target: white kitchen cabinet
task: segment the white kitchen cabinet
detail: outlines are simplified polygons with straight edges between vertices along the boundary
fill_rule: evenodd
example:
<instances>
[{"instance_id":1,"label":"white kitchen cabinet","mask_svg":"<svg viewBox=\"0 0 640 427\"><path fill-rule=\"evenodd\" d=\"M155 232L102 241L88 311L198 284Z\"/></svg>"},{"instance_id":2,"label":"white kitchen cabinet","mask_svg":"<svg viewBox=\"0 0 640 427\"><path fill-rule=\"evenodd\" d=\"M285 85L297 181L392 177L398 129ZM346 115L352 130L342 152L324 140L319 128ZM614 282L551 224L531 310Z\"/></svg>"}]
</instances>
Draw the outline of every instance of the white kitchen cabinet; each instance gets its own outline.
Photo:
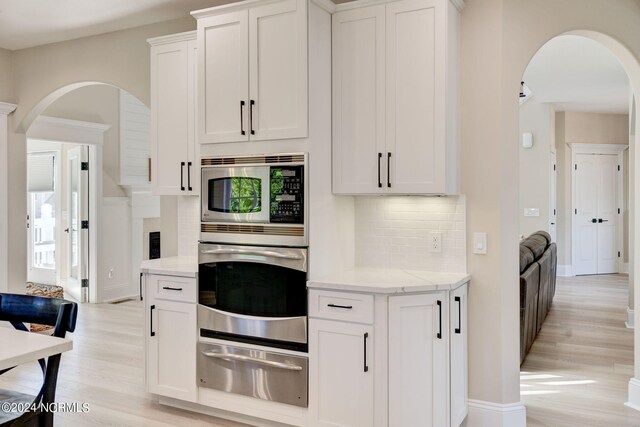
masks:
<instances>
[{"instance_id":1,"label":"white kitchen cabinet","mask_svg":"<svg viewBox=\"0 0 640 427\"><path fill-rule=\"evenodd\" d=\"M374 293L364 279L370 272L361 277L355 276L353 290L363 286L367 292L345 291L344 276L330 279L324 284L318 285L312 281L309 286L309 355L310 359L309 406L309 426L334 426L433 427L459 426L467 414L467 319L467 283L461 284L451 290L423 290L412 292L408 286L398 286L399 291L380 287L381 293Z\"/></svg>"},{"instance_id":2,"label":"white kitchen cabinet","mask_svg":"<svg viewBox=\"0 0 640 427\"><path fill-rule=\"evenodd\" d=\"M144 278L145 290L145 329L147 360L146 370L147 378L147 391L154 394L192 402L197 401L196 364L197 322L195 296L196 282L194 278L146 274ZM170 300L174 297L175 301Z\"/></svg>"},{"instance_id":3,"label":"white kitchen cabinet","mask_svg":"<svg viewBox=\"0 0 640 427\"><path fill-rule=\"evenodd\" d=\"M309 351L312 356L310 360L310 378L309 391L312 425L325 427L336 426L352 426L369 427L374 425L374 398L373 341L373 326L311 318L309 326Z\"/></svg>"},{"instance_id":4,"label":"white kitchen cabinet","mask_svg":"<svg viewBox=\"0 0 640 427\"><path fill-rule=\"evenodd\" d=\"M151 102L152 124L151 176L153 193L159 195L199 195L198 157L195 136L195 74L196 50L195 31L150 39L151 49Z\"/></svg>"},{"instance_id":5,"label":"white kitchen cabinet","mask_svg":"<svg viewBox=\"0 0 640 427\"><path fill-rule=\"evenodd\" d=\"M448 396L448 363L447 302L446 293L435 293L389 297L389 332L388 337L389 359L389 426L437 427L449 425Z\"/></svg>"},{"instance_id":6,"label":"white kitchen cabinet","mask_svg":"<svg viewBox=\"0 0 640 427\"><path fill-rule=\"evenodd\" d=\"M198 20L198 36L199 50L202 54L198 64L198 139L200 143L211 143L306 138L308 134L307 43L307 0L283 0L273 2L227 5L192 13Z\"/></svg>"},{"instance_id":7,"label":"white kitchen cabinet","mask_svg":"<svg viewBox=\"0 0 640 427\"><path fill-rule=\"evenodd\" d=\"M399 0L373 6L359 7L357 2L338 6L333 18L333 189L335 194L452 194L457 192L456 103L456 70L458 11L449 0Z\"/></svg>"},{"instance_id":8,"label":"white kitchen cabinet","mask_svg":"<svg viewBox=\"0 0 640 427\"><path fill-rule=\"evenodd\" d=\"M468 339L467 318L467 283L451 292L450 301L450 325L449 329L450 345L450 381L451 385L450 400L451 425L457 427L462 423L468 413L468 368L467 343Z\"/></svg>"}]
</instances>

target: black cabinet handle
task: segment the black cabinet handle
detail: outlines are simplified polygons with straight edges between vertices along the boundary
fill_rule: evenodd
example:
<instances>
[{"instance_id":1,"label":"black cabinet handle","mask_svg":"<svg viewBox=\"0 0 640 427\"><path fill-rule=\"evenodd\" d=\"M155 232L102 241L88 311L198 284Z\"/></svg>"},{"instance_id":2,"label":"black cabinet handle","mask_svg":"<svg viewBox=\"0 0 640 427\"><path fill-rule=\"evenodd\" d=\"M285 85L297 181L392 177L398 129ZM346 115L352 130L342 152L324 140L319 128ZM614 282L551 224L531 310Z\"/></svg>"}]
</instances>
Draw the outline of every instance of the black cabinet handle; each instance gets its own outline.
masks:
<instances>
[{"instance_id":1,"label":"black cabinet handle","mask_svg":"<svg viewBox=\"0 0 640 427\"><path fill-rule=\"evenodd\" d=\"M255 104L255 102L254 100L250 100L250 119L249 117L250 123L250 132L253 136L255 133L255 132L253 128L253 112Z\"/></svg>"},{"instance_id":2,"label":"black cabinet handle","mask_svg":"<svg viewBox=\"0 0 640 427\"><path fill-rule=\"evenodd\" d=\"M150 308L150 336L155 336L155 333L153 329L153 310L155 309L155 305L151 305Z\"/></svg>"},{"instance_id":3,"label":"black cabinet handle","mask_svg":"<svg viewBox=\"0 0 640 427\"><path fill-rule=\"evenodd\" d=\"M440 339L442 339L442 304L440 300L437 301L437 302L439 313L439 330L437 334L437 338Z\"/></svg>"},{"instance_id":4,"label":"black cabinet handle","mask_svg":"<svg viewBox=\"0 0 640 427\"><path fill-rule=\"evenodd\" d=\"M597 223L599 221L595 218L594 218L590 221L593 223Z\"/></svg>"},{"instance_id":5,"label":"black cabinet handle","mask_svg":"<svg viewBox=\"0 0 640 427\"><path fill-rule=\"evenodd\" d=\"M182 291L183 289L184 288L180 288L168 287L166 286L161 289L165 290Z\"/></svg>"},{"instance_id":6,"label":"black cabinet handle","mask_svg":"<svg viewBox=\"0 0 640 427\"><path fill-rule=\"evenodd\" d=\"M193 189L191 185L191 180L190 178L191 174L191 170L192 162L188 162L187 165L187 172L188 191L192 191Z\"/></svg>"},{"instance_id":7,"label":"black cabinet handle","mask_svg":"<svg viewBox=\"0 0 640 427\"><path fill-rule=\"evenodd\" d=\"M368 333L364 333L364 365L363 370L364 372L368 372L369 368L367 364L367 343Z\"/></svg>"},{"instance_id":8,"label":"black cabinet handle","mask_svg":"<svg viewBox=\"0 0 640 427\"><path fill-rule=\"evenodd\" d=\"M243 120L243 114L245 103L244 99L243 101L242 99L240 102L240 117L241 131L241 135L245 135L244 125Z\"/></svg>"},{"instance_id":9,"label":"black cabinet handle","mask_svg":"<svg viewBox=\"0 0 640 427\"><path fill-rule=\"evenodd\" d=\"M382 154L383 153L378 153L378 187L381 188L382 186L380 174L381 174L380 169L380 165Z\"/></svg>"},{"instance_id":10,"label":"black cabinet handle","mask_svg":"<svg viewBox=\"0 0 640 427\"><path fill-rule=\"evenodd\" d=\"M352 306L348 306L333 304L329 304L326 306L336 308L348 309L352 309L354 307Z\"/></svg>"},{"instance_id":11,"label":"black cabinet handle","mask_svg":"<svg viewBox=\"0 0 640 427\"><path fill-rule=\"evenodd\" d=\"M181 172L180 170L181 178L181 191L185 191L184 182L183 177L184 179L184 170L185 162L181 162Z\"/></svg>"},{"instance_id":12,"label":"black cabinet handle","mask_svg":"<svg viewBox=\"0 0 640 427\"><path fill-rule=\"evenodd\" d=\"M601 218L599 218L598 221L598 223L608 222L609 221Z\"/></svg>"},{"instance_id":13,"label":"black cabinet handle","mask_svg":"<svg viewBox=\"0 0 640 427\"><path fill-rule=\"evenodd\" d=\"M390 178L390 164L391 154L392 153L388 152L387 163L387 187L389 188L391 187Z\"/></svg>"},{"instance_id":14,"label":"black cabinet handle","mask_svg":"<svg viewBox=\"0 0 640 427\"><path fill-rule=\"evenodd\" d=\"M461 298L457 296L453 299L458 303L458 326L454 331L456 334L460 334L461 332Z\"/></svg>"},{"instance_id":15,"label":"black cabinet handle","mask_svg":"<svg viewBox=\"0 0 640 427\"><path fill-rule=\"evenodd\" d=\"M144 301L143 300L142 285L143 273L140 273L140 284L139 282L140 288L140 301Z\"/></svg>"}]
</instances>

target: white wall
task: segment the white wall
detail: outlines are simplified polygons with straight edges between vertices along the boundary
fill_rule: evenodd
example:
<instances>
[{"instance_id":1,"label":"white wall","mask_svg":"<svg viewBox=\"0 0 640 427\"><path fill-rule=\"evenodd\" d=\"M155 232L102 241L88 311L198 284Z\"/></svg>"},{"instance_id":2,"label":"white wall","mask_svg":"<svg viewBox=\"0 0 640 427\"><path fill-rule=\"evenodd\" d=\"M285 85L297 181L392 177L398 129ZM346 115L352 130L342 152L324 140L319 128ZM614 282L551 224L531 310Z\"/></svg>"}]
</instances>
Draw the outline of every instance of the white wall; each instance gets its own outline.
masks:
<instances>
[{"instance_id":1,"label":"white wall","mask_svg":"<svg viewBox=\"0 0 640 427\"><path fill-rule=\"evenodd\" d=\"M4 49L0 49L0 102L10 102L14 99L11 68L12 62L12 56L10 51Z\"/></svg>"},{"instance_id":2,"label":"white wall","mask_svg":"<svg viewBox=\"0 0 640 427\"><path fill-rule=\"evenodd\" d=\"M200 229L200 201L199 197L193 196L177 196L178 218L178 249L177 254L180 256L188 256L197 257L198 244Z\"/></svg>"},{"instance_id":3,"label":"white wall","mask_svg":"<svg viewBox=\"0 0 640 427\"><path fill-rule=\"evenodd\" d=\"M533 134L533 148L523 148L520 139L519 148L519 164L520 170L519 195L520 236L527 236L539 230L549 231L550 225L550 171L551 151L555 149L555 112L550 105L541 103L533 96L520 107L520 138L525 131ZM524 209L538 209L539 216L524 216Z\"/></svg>"},{"instance_id":4,"label":"white wall","mask_svg":"<svg viewBox=\"0 0 640 427\"><path fill-rule=\"evenodd\" d=\"M124 296L132 296L137 294L137 283L131 284L131 223L129 203L128 197L104 197L102 203L102 213L103 241L98 243L100 247L100 259L98 271L98 284L101 288L101 294L103 301L110 301L120 299Z\"/></svg>"},{"instance_id":5,"label":"white wall","mask_svg":"<svg viewBox=\"0 0 640 427\"><path fill-rule=\"evenodd\" d=\"M447 272L466 272L465 197L390 197L355 197L355 262L357 266L377 268L394 268L414 270L425 270ZM437 253L430 250L430 235L434 232L440 233L442 238L441 252Z\"/></svg>"},{"instance_id":6,"label":"white wall","mask_svg":"<svg viewBox=\"0 0 640 427\"><path fill-rule=\"evenodd\" d=\"M26 238L24 216L26 205L26 130L34 119L57 98L73 87L81 86L89 82L102 82L124 89L149 106L149 67L150 59L147 38L195 29L195 20L189 16L182 19L37 47L11 52L11 88L13 98L19 100L18 109L9 117L8 179L11 184L8 196L9 241L12 249L9 255L9 284L11 291L20 292L26 280ZM176 235L177 211L169 209L165 212L174 216L163 216L163 225L166 218L166 232L162 235ZM176 239L172 239L173 245L166 252L177 251Z\"/></svg>"},{"instance_id":7,"label":"white wall","mask_svg":"<svg viewBox=\"0 0 640 427\"><path fill-rule=\"evenodd\" d=\"M119 90L113 86L103 85L92 85L77 89L59 98L44 111L43 115L55 117L110 125L109 129L104 133L103 154L103 197L125 197L126 193L117 183L119 179L119 165L120 161L119 154L120 137L119 114Z\"/></svg>"}]
</instances>

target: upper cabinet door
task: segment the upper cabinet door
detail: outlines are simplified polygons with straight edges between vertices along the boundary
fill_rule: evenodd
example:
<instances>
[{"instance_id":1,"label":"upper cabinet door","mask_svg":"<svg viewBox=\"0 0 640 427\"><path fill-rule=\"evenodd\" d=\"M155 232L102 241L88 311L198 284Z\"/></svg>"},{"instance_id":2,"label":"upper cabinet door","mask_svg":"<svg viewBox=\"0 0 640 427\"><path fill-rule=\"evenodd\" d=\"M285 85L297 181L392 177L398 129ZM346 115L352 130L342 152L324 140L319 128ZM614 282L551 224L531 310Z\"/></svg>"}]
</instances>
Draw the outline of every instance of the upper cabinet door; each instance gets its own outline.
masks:
<instances>
[{"instance_id":1,"label":"upper cabinet door","mask_svg":"<svg viewBox=\"0 0 640 427\"><path fill-rule=\"evenodd\" d=\"M382 183L386 182L385 153L385 21L385 5L379 5L340 12L333 15L332 27L333 127L333 193L352 194L365 194L383 191Z\"/></svg>"},{"instance_id":2,"label":"upper cabinet door","mask_svg":"<svg viewBox=\"0 0 640 427\"><path fill-rule=\"evenodd\" d=\"M200 143L249 141L248 104L248 11L245 10L231 13L198 19L198 83L198 138Z\"/></svg>"},{"instance_id":3,"label":"upper cabinet door","mask_svg":"<svg viewBox=\"0 0 640 427\"><path fill-rule=\"evenodd\" d=\"M187 108L189 96L188 87L188 42L177 43L155 46L151 48L151 83L152 139L152 187L155 195L168 195L183 194L184 176L188 154L187 148L189 129L189 121Z\"/></svg>"},{"instance_id":4,"label":"upper cabinet door","mask_svg":"<svg viewBox=\"0 0 640 427\"><path fill-rule=\"evenodd\" d=\"M445 8L435 0L405 0L386 4L386 137L387 151L384 155L388 162L390 191L403 194L420 193L445 193L445 92L444 72L445 68L445 40L444 36Z\"/></svg>"},{"instance_id":5,"label":"upper cabinet door","mask_svg":"<svg viewBox=\"0 0 640 427\"><path fill-rule=\"evenodd\" d=\"M264 140L298 138L306 138L308 134L307 69L307 2L303 0L288 0L249 9L249 68L250 72L249 123L251 140Z\"/></svg>"}]
</instances>

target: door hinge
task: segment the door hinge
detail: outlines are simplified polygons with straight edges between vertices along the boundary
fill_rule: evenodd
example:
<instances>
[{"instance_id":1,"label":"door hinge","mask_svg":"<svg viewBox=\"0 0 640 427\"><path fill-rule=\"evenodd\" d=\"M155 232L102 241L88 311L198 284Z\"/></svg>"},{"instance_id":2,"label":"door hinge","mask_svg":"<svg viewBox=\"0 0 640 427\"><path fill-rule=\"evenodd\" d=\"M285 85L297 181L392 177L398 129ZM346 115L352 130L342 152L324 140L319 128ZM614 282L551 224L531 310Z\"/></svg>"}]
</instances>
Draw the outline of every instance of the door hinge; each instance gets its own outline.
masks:
<instances>
[{"instance_id":1,"label":"door hinge","mask_svg":"<svg viewBox=\"0 0 640 427\"><path fill-rule=\"evenodd\" d=\"M577 170L577 164L575 164L574 167L575 170Z\"/></svg>"},{"instance_id":2,"label":"door hinge","mask_svg":"<svg viewBox=\"0 0 640 427\"><path fill-rule=\"evenodd\" d=\"M619 250L618 252L618 257L622 256L621 255L621 253Z\"/></svg>"},{"instance_id":3,"label":"door hinge","mask_svg":"<svg viewBox=\"0 0 640 427\"><path fill-rule=\"evenodd\" d=\"M87 220L82 220L81 223L81 229L89 229L89 221Z\"/></svg>"},{"instance_id":4,"label":"door hinge","mask_svg":"<svg viewBox=\"0 0 640 427\"><path fill-rule=\"evenodd\" d=\"M575 213L577 216L577 209L575 209Z\"/></svg>"},{"instance_id":5,"label":"door hinge","mask_svg":"<svg viewBox=\"0 0 640 427\"><path fill-rule=\"evenodd\" d=\"M553 170L556 171L556 164L553 165Z\"/></svg>"},{"instance_id":6,"label":"door hinge","mask_svg":"<svg viewBox=\"0 0 640 427\"><path fill-rule=\"evenodd\" d=\"M81 170L84 171L88 171L89 169L89 162L81 162Z\"/></svg>"},{"instance_id":7,"label":"door hinge","mask_svg":"<svg viewBox=\"0 0 640 427\"><path fill-rule=\"evenodd\" d=\"M556 215L556 209L553 209L553 214Z\"/></svg>"},{"instance_id":8,"label":"door hinge","mask_svg":"<svg viewBox=\"0 0 640 427\"><path fill-rule=\"evenodd\" d=\"M618 214L622 213L620 212L620 208L617 209Z\"/></svg>"},{"instance_id":9,"label":"door hinge","mask_svg":"<svg viewBox=\"0 0 640 427\"><path fill-rule=\"evenodd\" d=\"M81 287L84 288L88 288L89 284L89 280L87 279L81 279Z\"/></svg>"},{"instance_id":10,"label":"door hinge","mask_svg":"<svg viewBox=\"0 0 640 427\"><path fill-rule=\"evenodd\" d=\"M620 165L617 166L617 167L618 172L619 171L621 170Z\"/></svg>"}]
</instances>

